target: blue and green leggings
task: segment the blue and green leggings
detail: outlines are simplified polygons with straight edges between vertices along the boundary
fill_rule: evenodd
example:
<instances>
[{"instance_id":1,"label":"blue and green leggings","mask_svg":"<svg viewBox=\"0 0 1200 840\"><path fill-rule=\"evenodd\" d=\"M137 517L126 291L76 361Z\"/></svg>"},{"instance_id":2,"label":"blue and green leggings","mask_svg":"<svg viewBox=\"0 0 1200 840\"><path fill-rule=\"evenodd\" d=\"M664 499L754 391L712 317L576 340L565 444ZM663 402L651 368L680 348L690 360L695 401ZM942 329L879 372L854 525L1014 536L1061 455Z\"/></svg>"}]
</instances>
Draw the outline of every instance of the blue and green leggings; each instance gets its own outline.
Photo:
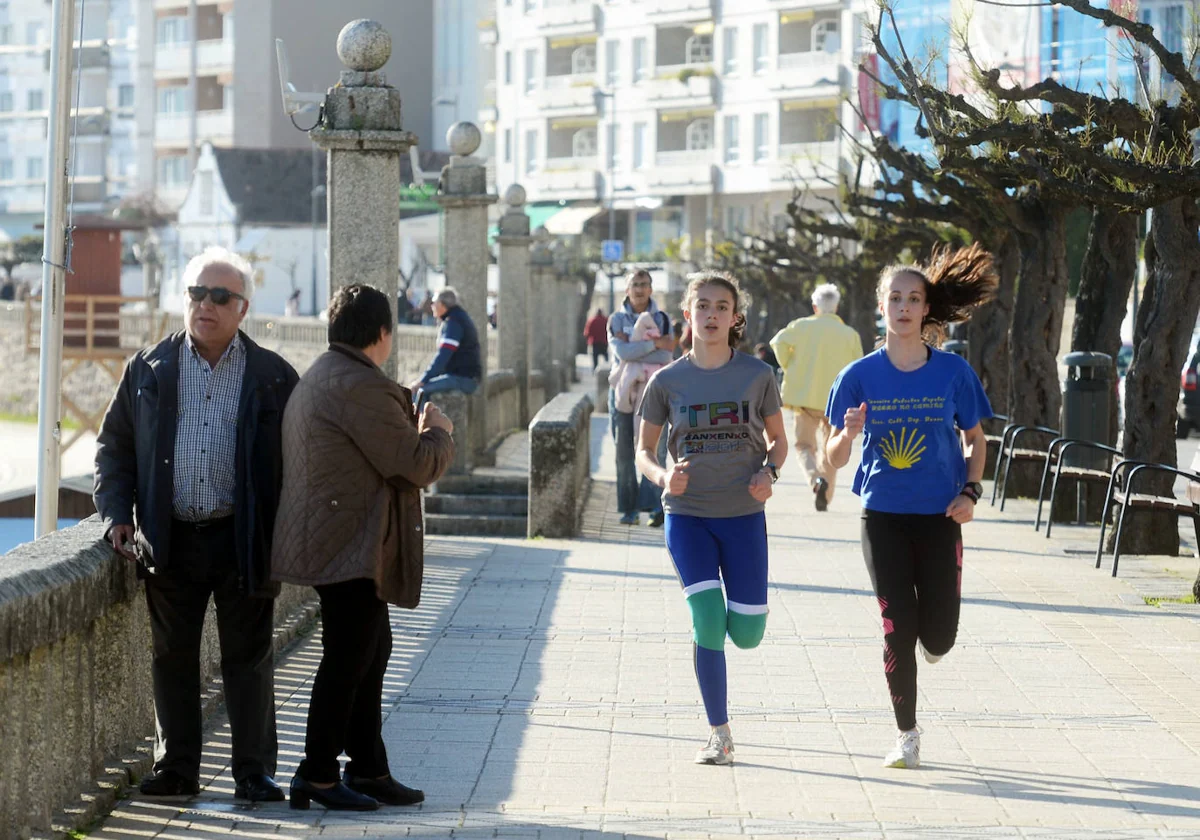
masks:
<instances>
[{"instance_id":1,"label":"blue and green leggings","mask_svg":"<svg viewBox=\"0 0 1200 840\"><path fill-rule=\"evenodd\" d=\"M710 725L719 726L728 722L726 665L724 643L727 635L738 648L755 648L763 638L767 616L767 582L768 562L765 512L730 518L702 517L668 513L665 522L666 543L691 611L694 631L694 667Z\"/></svg>"}]
</instances>

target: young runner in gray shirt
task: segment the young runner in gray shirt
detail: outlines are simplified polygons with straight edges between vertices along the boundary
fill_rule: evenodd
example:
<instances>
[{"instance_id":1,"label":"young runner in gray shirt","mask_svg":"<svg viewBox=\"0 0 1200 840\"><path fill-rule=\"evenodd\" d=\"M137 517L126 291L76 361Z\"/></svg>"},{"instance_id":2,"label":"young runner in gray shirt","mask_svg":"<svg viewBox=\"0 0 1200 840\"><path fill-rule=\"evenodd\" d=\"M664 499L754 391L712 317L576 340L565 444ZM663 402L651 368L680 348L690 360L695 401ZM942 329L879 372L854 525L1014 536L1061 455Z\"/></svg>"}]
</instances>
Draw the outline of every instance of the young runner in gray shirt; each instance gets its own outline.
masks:
<instances>
[{"instance_id":1,"label":"young runner in gray shirt","mask_svg":"<svg viewBox=\"0 0 1200 840\"><path fill-rule=\"evenodd\" d=\"M692 329L693 343L690 352L652 376L639 408L642 421L637 462L646 478L664 489L665 532L667 547L691 610L694 630L694 665L711 732L707 745L696 754L697 764L732 764L733 746L728 720L726 663L723 648L727 634L739 648L756 648L765 633L767 606L767 539L764 507L788 450L777 383L769 365L735 350L745 328L738 282L726 274L707 272L692 276L684 300L684 314ZM664 426L668 426L669 468L657 463L656 448Z\"/></svg>"}]
</instances>

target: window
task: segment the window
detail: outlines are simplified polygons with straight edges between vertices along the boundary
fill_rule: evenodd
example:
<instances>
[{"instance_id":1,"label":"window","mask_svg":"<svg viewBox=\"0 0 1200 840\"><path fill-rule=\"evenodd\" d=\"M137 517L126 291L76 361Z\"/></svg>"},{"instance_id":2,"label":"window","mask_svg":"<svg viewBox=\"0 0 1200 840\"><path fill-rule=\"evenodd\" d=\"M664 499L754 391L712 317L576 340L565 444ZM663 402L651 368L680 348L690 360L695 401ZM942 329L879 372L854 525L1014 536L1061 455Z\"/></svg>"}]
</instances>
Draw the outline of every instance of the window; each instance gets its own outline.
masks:
<instances>
[{"instance_id":1,"label":"window","mask_svg":"<svg viewBox=\"0 0 1200 840\"><path fill-rule=\"evenodd\" d=\"M756 24L753 29L753 59L754 63L753 68L754 73L761 73L767 71L768 54L768 24Z\"/></svg>"},{"instance_id":2,"label":"window","mask_svg":"<svg viewBox=\"0 0 1200 840\"><path fill-rule=\"evenodd\" d=\"M573 51L571 57L571 71L573 75L586 74L591 74L595 73L597 69L596 56L596 48L594 44L581 45Z\"/></svg>"},{"instance_id":3,"label":"window","mask_svg":"<svg viewBox=\"0 0 1200 840\"><path fill-rule=\"evenodd\" d=\"M42 89L32 89L27 92L27 110L31 112L35 112L43 110L44 106L44 95Z\"/></svg>"},{"instance_id":4,"label":"window","mask_svg":"<svg viewBox=\"0 0 1200 840\"><path fill-rule=\"evenodd\" d=\"M686 130L686 150L695 151L713 149L713 122L709 117L696 120L689 124Z\"/></svg>"},{"instance_id":5,"label":"window","mask_svg":"<svg viewBox=\"0 0 1200 840\"><path fill-rule=\"evenodd\" d=\"M740 160L739 141L739 118L736 116L725 116L724 121L725 163L736 163Z\"/></svg>"},{"instance_id":6,"label":"window","mask_svg":"<svg viewBox=\"0 0 1200 840\"><path fill-rule=\"evenodd\" d=\"M537 50L530 49L525 51L525 58L524 62L525 68L525 92L530 93L534 92L536 81Z\"/></svg>"},{"instance_id":7,"label":"window","mask_svg":"<svg viewBox=\"0 0 1200 840\"><path fill-rule=\"evenodd\" d=\"M0 181L10 181L14 179L14 168L12 159L8 158L0 159Z\"/></svg>"},{"instance_id":8,"label":"window","mask_svg":"<svg viewBox=\"0 0 1200 840\"><path fill-rule=\"evenodd\" d=\"M135 103L135 87L131 84L121 84L118 90L118 108L125 108L133 107Z\"/></svg>"},{"instance_id":9,"label":"window","mask_svg":"<svg viewBox=\"0 0 1200 840\"><path fill-rule=\"evenodd\" d=\"M28 22L26 29L26 45L36 45L40 43L42 39L43 27L41 23L37 22Z\"/></svg>"},{"instance_id":10,"label":"window","mask_svg":"<svg viewBox=\"0 0 1200 840\"><path fill-rule=\"evenodd\" d=\"M44 163L42 157L32 157L27 159L27 179L32 180L41 180L44 176Z\"/></svg>"},{"instance_id":11,"label":"window","mask_svg":"<svg viewBox=\"0 0 1200 840\"><path fill-rule=\"evenodd\" d=\"M723 72L726 74L732 74L737 72L738 65L737 58L737 31L736 27L725 27L723 37Z\"/></svg>"},{"instance_id":12,"label":"window","mask_svg":"<svg viewBox=\"0 0 1200 840\"><path fill-rule=\"evenodd\" d=\"M606 84L613 87L619 83L619 41L611 40L606 43Z\"/></svg>"},{"instance_id":13,"label":"window","mask_svg":"<svg viewBox=\"0 0 1200 840\"><path fill-rule=\"evenodd\" d=\"M0 92L0 112L9 112L13 111L13 95L11 91Z\"/></svg>"},{"instance_id":14,"label":"window","mask_svg":"<svg viewBox=\"0 0 1200 840\"><path fill-rule=\"evenodd\" d=\"M505 129L503 136L503 158L504 162L508 163L512 161L512 129Z\"/></svg>"},{"instance_id":15,"label":"window","mask_svg":"<svg viewBox=\"0 0 1200 840\"><path fill-rule=\"evenodd\" d=\"M531 12L536 10L537 6L536 0L524 0L524 10L526 13Z\"/></svg>"},{"instance_id":16,"label":"window","mask_svg":"<svg viewBox=\"0 0 1200 840\"><path fill-rule=\"evenodd\" d=\"M187 177L186 156L171 156L159 158L158 163L158 180L161 185L169 187L177 187L185 184Z\"/></svg>"},{"instance_id":17,"label":"window","mask_svg":"<svg viewBox=\"0 0 1200 840\"><path fill-rule=\"evenodd\" d=\"M534 174L538 168L537 141L537 130L527 130L525 137L525 170L526 174Z\"/></svg>"},{"instance_id":18,"label":"window","mask_svg":"<svg viewBox=\"0 0 1200 840\"><path fill-rule=\"evenodd\" d=\"M633 53L632 57L633 71L633 79L635 83L646 79L647 53L647 39L644 37L636 37L633 42Z\"/></svg>"},{"instance_id":19,"label":"window","mask_svg":"<svg viewBox=\"0 0 1200 840\"><path fill-rule=\"evenodd\" d=\"M200 214L204 216L209 216L213 215L214 203L213 174L211 171L198 172L199 189L200 187L199 210Z\"/></svg>"},{"instance_id":20,"label":"window","mask_svg":"<svg viewBox=\"0 0 1200 840\"><path fill-rule=\"evenodd\" d=\"M157 23L156 35L157 43L166 45L186 43L190 40L186 16L173 16L160 18Z\"/></svg>"},{"instance_id":21,"label":"window","mask_svg":"<svg viewBox=\"0 0 1200 840\"><path fill-rule=\"evenodd\" d=\"M607 131L607 150L608 154L607 165L610 169L617 169L620 165L619 148L619 125L615 123L609 123Z\"/></svg>"},{"instance_id":22,"label":"window","mask_svg":"<svg viewBox=\"0 0 1200 840\"><path fill-rule=\"evenodd\" d=\"M12 43L12 28L11 24L0 25L0 45L8 45Z\"/></svg>"},{"instance_id":23,"label":"window","mask_svg":"<svg viewBox=\"0 0 1200 840\"><path fill-rule=\"evenodd\" d=\"M1171 52L1183 52L1184 22L1183 7L1179 5L1170 5L1163 8L1163 23L1160 37L1164 46Z\"/></svg>"},{"instance_id":24,"label":"window","mask_svg":"<svg viewBox=\"0 0 1200 840\"><path fill-rule=\"evenodd\" d=\"M754 158L755 162L760 162L766 160L769 152L768 145L768 123L769 115L764 113L754 115Z\"/></svg>"},{"instance_id":25,"label":"window","mask_svg":"<svg viewBox=\"0 0 1200 840\"><path fill-rule=\"evenodd\" d=\"M598 154L597 141L597 135L595 127L589 127L578 130L572 137L572 157L594 158Z\"/></svg>"},{"instance_id":26,"label":"window","mask_svg":"<svg viewBox=\"0 0 1200 840\"><path fill-rule=\"evenodd\" d=\"M685 41L685 64L711 63L713 57L712 40L711 35L705 34L703 35L692 35Z\"/></svg>"},{"instance_id":27,"label":"window","mask_svg":"<svg viewBox=\"0 0 1200 840\"><path fill-rule=\"evenodd\" d=\"M503 83L506 85L512 84L512 51L505 51L503 61Z\"/></svg>"},{"instance_id":28,"label":"window","mask_svg":"<svg viewBox=\"0 0 1200 840\"><path fill-rule=\"evenodd\" d=\"M823 51L831 53L837 52L840 48L840 40L838 32L838 21L834 19L827 19L814 24L812 29L811 42L812 51Z\"/></svg>"},{"instance_id":29,"label":"window","mask_svg":"<svg viewBox=\"0 0 1200 840\"><path fill-rule=\"evenodd\" d=\"M732 235L743 232L746 228L746 207L725 207L725 222L724 231L726 235Z\"/></svg>"},{"instance_id":30,"label":"window","mask_svg":"<svg viewBox=\"0 0 1200 840\"><path fill-rule=\"evenodd\" d=\"M187 88L182 86L172 86L158 88L158 112L167 114L187 113Z\"/></svg>"},{"instance_id":31,"label":"window","mask_svg":"<svg viewBox=\"0 0 1200 840\"><path fill-rule=\"evenodd\" d=\"M647 123L643 122L639 122L634 124L633 143L633 168L639 170L645 167L646 145Z\"/></svg>"}]
</instances>

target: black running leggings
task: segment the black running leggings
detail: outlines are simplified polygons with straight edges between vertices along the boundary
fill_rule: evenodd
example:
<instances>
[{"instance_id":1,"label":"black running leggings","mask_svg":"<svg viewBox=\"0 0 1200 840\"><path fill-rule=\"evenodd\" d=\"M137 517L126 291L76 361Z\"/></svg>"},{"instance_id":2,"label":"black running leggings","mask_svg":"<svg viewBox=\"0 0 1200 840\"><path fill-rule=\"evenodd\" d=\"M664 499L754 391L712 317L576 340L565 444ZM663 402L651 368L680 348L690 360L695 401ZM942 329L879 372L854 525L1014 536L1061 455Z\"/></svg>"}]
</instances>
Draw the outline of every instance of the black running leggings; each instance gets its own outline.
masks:
<instances>
[{"instance_id":1,"label":"black running leggings","mask_svg":"<svg viewBox=\"0 0 1200 840\"><path fill-rule=\"evenodd\" d=\"M886 513L864 509L862 521L862 541L864 557L881 612L884 635L884 668L898 728L903 731L916 727L917 670L915 646L918 638L930 654L942 655L954 646L960 614L962 557L961 527L943 514L923 515Z\"/></svg>"}]
</instances>

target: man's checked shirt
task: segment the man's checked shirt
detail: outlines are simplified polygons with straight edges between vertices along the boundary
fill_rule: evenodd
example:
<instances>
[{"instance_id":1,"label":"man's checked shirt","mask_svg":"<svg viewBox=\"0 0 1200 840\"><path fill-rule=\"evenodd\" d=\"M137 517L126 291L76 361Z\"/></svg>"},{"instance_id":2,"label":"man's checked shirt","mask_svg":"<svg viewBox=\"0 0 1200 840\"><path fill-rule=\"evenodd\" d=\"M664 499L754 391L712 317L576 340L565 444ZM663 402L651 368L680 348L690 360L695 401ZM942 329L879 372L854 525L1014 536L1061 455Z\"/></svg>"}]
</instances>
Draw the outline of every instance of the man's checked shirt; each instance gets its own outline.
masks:
<instances>
[{"instance_id":1,"label":"man's checked shirt","mask_svg":"<svg viewBox=\"0 0 1200 840\"><path fill-rule=\"evenodd\" d=\"M236 443L239 399L246 365L246 352L240 337L236 335L214 368L198 352L189 335L180 347L178 391L178 416L175 448L173 513L176 518L187 521L200 521L232 515L234 503Z\"/></svg>"}]
</instances>

